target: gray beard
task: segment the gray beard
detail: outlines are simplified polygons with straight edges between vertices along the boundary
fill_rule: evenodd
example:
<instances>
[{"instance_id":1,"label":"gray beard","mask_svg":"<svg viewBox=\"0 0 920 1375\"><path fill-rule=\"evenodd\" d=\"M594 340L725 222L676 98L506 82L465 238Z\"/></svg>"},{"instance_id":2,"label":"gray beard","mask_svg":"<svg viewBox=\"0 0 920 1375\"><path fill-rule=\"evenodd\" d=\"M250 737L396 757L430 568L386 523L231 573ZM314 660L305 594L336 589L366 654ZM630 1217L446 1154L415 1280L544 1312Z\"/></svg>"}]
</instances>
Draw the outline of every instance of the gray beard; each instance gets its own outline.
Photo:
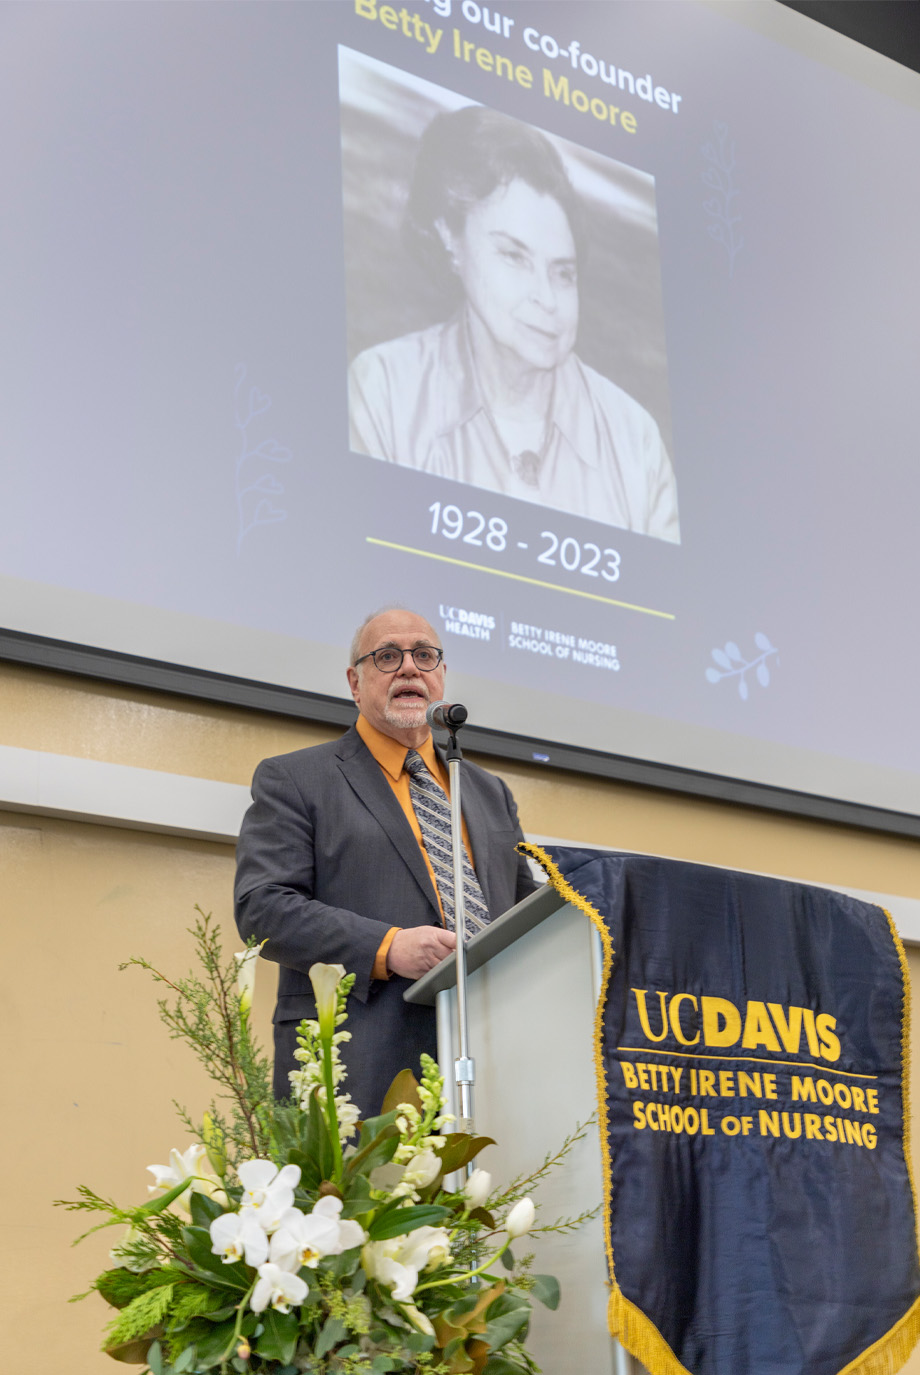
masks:
<instances>
[{"instance_id":1,"label":"gray beard","mask_svg":"<svg viewBox=\"0 0 920 1375\"><path fill-rule=\"evenodd\" d=\"M384 719L392 728L417 729L426 725L426 706L422 706L416 711L409 713L397 711L388 706L384 712Z\"/></svg>"}]
</instances>

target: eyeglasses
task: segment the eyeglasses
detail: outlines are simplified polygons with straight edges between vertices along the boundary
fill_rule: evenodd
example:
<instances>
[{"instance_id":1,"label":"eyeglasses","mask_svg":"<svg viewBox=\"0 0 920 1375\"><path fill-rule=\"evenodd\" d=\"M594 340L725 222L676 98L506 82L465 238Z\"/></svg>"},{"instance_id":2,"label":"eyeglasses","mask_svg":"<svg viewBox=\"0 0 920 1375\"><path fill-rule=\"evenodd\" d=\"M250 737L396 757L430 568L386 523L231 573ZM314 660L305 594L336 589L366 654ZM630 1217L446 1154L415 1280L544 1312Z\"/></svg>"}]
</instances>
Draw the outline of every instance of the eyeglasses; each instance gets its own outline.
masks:
<instances>
[{"instance_id":1,"label":"eyeglasses","mask_svg":"<svg viewBox=\"0 0 920 1375\"><path fill-rule=\"evenodd\" d=\"M443 659L443 650L429 645L421 645L409 650L401 650L393 646L388 646L378 649L358 658L354 664L355 668L368 659L373 659L375 665L380 672L390 674L400 670L406 654L410 654L417 669L427 673L437 668Z\"/></svg>"}]
</instances>

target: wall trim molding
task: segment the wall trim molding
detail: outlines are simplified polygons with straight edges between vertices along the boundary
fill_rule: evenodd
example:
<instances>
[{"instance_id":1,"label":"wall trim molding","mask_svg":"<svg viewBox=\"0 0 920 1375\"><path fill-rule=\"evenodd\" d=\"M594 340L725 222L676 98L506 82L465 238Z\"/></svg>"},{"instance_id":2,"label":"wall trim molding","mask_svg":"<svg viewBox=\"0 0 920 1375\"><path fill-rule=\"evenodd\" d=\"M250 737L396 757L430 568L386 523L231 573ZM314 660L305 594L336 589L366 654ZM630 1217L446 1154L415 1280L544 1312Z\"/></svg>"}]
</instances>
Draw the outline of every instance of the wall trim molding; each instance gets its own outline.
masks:
<instances>
[{"instance_id":1,"label":"wall trim molding","mask_svg":"<svg viewBox=\"0 0 920 1375\"><path fill-rule=\"evenodd\" d=\"M132 766L0 744L0 809L172 835L234 845L251 794L246 786ZM874 892L823 881L814 885L830 888L887 908L904 942L920 945L920 899ZM606 848L567 838L527 835L537 845L555 844L598 849Z\"/></svg>"}]
</instances>

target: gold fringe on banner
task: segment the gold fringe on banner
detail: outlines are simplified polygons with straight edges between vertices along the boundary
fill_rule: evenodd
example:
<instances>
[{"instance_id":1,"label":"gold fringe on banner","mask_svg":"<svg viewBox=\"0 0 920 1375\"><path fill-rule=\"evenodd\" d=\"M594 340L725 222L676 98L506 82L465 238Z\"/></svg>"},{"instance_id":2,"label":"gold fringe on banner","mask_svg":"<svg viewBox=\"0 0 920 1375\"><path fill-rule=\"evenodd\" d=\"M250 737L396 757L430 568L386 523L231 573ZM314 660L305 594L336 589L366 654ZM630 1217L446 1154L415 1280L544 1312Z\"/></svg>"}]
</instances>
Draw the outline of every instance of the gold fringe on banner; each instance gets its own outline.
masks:
<instances>
[{"instance_id":1,"label":"gold fringe on banner","mask_svg":"<svg viewBox=\"0 0 920 1375\"><path fill-rule=\"evenodd\" d=\"M604 1235L611 1289L607 1312L609 1333L653 1375L693 1375L678 1359L653 1322L622 1294L616 1279L611 1233L611 1164L607 1131L607 1082L602 1050L603 1016L614 959L613 944L606 924L599 911L568 882L545 849L524 841L516 848L536 861L546 873L552 887L565 900L588 917L600 937L603 953L601 990L596 1009L594 1027L594 1060L596 1074L599 1134L603 1168L604 1208ZM837 1375L896 1375L920 1339L920 1302L919 1298L896 1324L876 1342L839 1371ZM903 996L901 1025L902 1075L902 1146L917 1219L917 1198L910 1158L909 1074L910 1062L910 983L905 951L888 912L884 911L901 968Z\"/></svg>"}]
</instances>

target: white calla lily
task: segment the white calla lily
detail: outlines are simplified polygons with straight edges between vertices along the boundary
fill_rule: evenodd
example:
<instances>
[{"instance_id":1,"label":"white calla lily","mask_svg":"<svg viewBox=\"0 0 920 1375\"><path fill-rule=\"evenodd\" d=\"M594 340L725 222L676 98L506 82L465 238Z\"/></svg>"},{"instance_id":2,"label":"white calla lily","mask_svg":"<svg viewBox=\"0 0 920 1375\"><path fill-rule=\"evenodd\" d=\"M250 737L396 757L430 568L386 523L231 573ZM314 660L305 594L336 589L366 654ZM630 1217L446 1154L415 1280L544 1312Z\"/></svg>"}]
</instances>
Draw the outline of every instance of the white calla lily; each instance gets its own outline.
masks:
<instances>
[{"instance_id":1,"label":"white calla lily","mask_svg":"<svg viewBox=\"0 0 920 1375\"><path fill-rule=\"evenodd\" d=\"M528 1196L518 1201L510 1211L505 1223L505 1228L510 1238L514 1238L524 1235L530 1231L534 1223L536 1214L534 1204Z\"/></svg>"},{"instance_id":2,"label":"white calla lily","mask_svg":"<svg viewBox=\"0 0 920 1375\"><path fill-rule=\"evenodd\" d=\"M483 1206L492 1189L492 1179L489 1172L480 1168L473 1170L463 1187L462 1192L471 1209Z\"/></svg>"},{"instance_id":3,"label":"white calla lily","mask_svg":"<svg viewBox=\"0 0 920 1375\"><path fill-rule=\"evenodd\" d=\"M447 1229L423 1226L408 1234L376 1242L370 1242L362 1248L362 1265L368 1275L382 1285L391 1289L395 1300L402 1302L409 1298L415 1289L420 1272L427 1268L434 1268L444 1263L450 1256L450 1237Z\"/></svg>"},{"instance_id":4,"label":"white calla lily","mask_svg":"<svg viewBox=\"0 0 920 1375\"><path fill-rule=\"evenodd\" d=\"M175 1149L170 1150L169 1165L153 1165L146 1167L154 1176L155 1184L148 1186L148 1191L153 1197L167 1192L185 1180L190 1180L190 1189L178 1197L171 1206L185 1217L189 1215L188 1192L195 1191L203 1193L225 1206L228 1201L217 1176L203 1169L203 1162L207 1154L205 1146L200 1143L194 1143L182 1153Z\"/></svg>"},{"instance_id":5,"label":"white calla lily","mask_svg":"<svg viewBox=\"0 0 920 1375\"><path fill-rule=\"evenodd\" d=\"M343 965L316 963L309 968L309 977L313 986L317 1007L317 1018L319 1023L320 1035L323 1039L329 1039L334 1033L338 1001L337 992L338 986L346 971Z\"/></svg>"},{"instance_id":6,"label":"white calla lily","mask_svg":"<svg viewBox=\"0 0 920 1375\"><path fill-rule=\"evenodd\" d=\"M308 1292L308 1285L297 1275L281 1269L279 1266L270 1261L260 1266L258 1271L259 1277L250 1300L250 1306L254 1312L262 1312L270 1304L277 1312L288 1313L293 1305L302 1303Z\"/></svg>"},{"instance_id":7,"label":"white calla lily","mask_svg":"<svg viewBox=\"0 0 920 1375\"><path fill-rule=\"evenodd\" d=\"M254 991L257 968L257 961L262 948L267 941L262 941L259 945L250 947L243 951L234 953L234 959L237 964L237 985L240 1002L240 1010L244 1015L248 1014L251 1007Z\"/></svg>"}]
</instances>

